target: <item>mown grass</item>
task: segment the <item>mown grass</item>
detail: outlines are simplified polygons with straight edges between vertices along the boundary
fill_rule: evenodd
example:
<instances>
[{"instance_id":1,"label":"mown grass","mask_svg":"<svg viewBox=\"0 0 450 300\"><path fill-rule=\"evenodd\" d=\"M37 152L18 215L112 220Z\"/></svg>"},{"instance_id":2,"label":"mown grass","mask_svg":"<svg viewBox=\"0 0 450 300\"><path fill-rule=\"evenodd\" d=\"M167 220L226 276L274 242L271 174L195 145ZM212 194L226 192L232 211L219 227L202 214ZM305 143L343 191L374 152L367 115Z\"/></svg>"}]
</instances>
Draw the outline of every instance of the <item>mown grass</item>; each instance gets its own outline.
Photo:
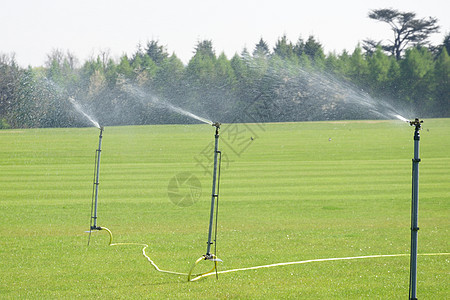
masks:
<instances>
[{"instance_id":1,"label":"mown grass","mask_svg":"<svg viewBox=\"0 0 450 300\"><path fill-rule=\"evenodd\" d=\"M93 233L89 248L87 244L90 210L95 150L98 144L98 130L94 128L0 130L0 294L1 298L244 298L359 299L363 298L404 299L408 295L409 256L358 260L321 262L223 274L217 280L213 277L193 283L186 282L186 277L160 273L154 270L141 254L142 246L109 246L106 232ZM308 259L385 254L409 253L410 229L411 160L413 153L413 129L399 121L374 122L324 122L265 124L224 124L221 130L220 147L223 153L220 200L218 255L224 262L219 265L221 270ZM206 125L171 125L160 126L109 127L104 133L100 178L99 225L111 228L116 242L134 242L150 244L147 252L162 269L187 272L195 259L205 253L210 201L213 128ZM448 119L425 120L421 136L419 230L419 253L450 253L448 240L450 204L450 127ZM449 256L418 256L418 297L425 299L444 299L450 297ZM167 197L169 179L181 172L191 172L202 183L202 196L193 206L177 207Z\"/></svg>"}]
</instances>

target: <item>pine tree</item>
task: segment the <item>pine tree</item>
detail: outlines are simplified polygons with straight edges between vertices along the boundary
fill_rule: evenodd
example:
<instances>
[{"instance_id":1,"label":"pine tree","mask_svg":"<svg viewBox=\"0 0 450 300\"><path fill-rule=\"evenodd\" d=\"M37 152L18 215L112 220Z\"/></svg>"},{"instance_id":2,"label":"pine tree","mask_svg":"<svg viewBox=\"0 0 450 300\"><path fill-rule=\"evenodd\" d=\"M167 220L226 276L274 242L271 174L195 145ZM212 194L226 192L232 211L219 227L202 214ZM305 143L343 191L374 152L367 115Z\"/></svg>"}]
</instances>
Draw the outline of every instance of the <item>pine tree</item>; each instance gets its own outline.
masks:
<instances>
[{"instance_id":1,"label":"pine tree","mask_svg":"<svg viewBox=\"0 0 450 300\"><path fill-rule=\"evenodd\" d=\"M369 74L368 83L371 88L372 92L376 95L381 96L387 94L387 87L389 79L389 72L391 65L389 57L383 53L381 47L378 47L373 54L367 58L368 62L368 70Z\"/></svg>"},{"instance_id":2,"label":"pine tree","mask_svg":"<svg viewBox=\"0 0 450 300\"><path fill-rule=\"evenodd\" d=\"M158 41L156 40L152 40L148 42L145 49L145 52L154 62L158 66L169 56L165 47L160 45Z\"/></svg>"},{"instance_id":3,"label":"pine tree","mask_svg":"<svg viewBox=\"0 0 450 300\"><path fill-rule=\"evenodd\" d=\"M446 48L443 48L441 53L437 59L435 63L434 78L434 82L436 86L434 92L435 106L434 115L441 117L450 117L450 58L447 52Z\"/></svg>"},{"instance_id":4,"label":"pine tree","mask_svg":"<svg viewBox=\"0 0 450 300\"><path fill-rule=\"evenodd\" d=\"M422 114L427 112L433 104L432 88L431 88L433 80L434 64L433 58L431 53L426 47L415 47L409 49L405 52L405 56L400 65L401 69L402 95L406 101L410 103L417 112Z\"/></svg>"},{"instance_id":5,"label":"pine tree","mask_svg":"<svg viewBox=\"0 0 450 300\"><path fill-rule=\"evenodd\" d=\"M367 79L369 71L368 70L368 64L363 55L361 47L358 45L357 47L349 58L348 73L347 75L350 77L353 82L362 87L367 86Z\"/></svg>"},{"instance_id":6,"label":"pine tree","mask_svg":"<svg viewBox=\"0 0 450 300\"><path fill-rule=\"evenodd\" d=\"M295 56L294 53L294 47L291 42L288 41L286 35L283 35L282 37L278 39L273 50L273 55L276 55L281 58L286 60L293 60Z\"/></svg>"},{"instance_id":7,"label":"pine tree","mask_svg":"<svg viewBox=\"0 0 450 300\"><path fill-rule=\"evenodd\" d=\"M268 44L261 38L259 42L255 45L255 48L252 54L255 57L265 58L269 56L270 54L270 52Z\"/></svg>"},{"instance_id":8,"label":"pine tree","mask_svg":"<svg viewBox=\"0 0 450 300\"><path fill-rule=\"evenodd\" d=\"M322 69L323 69L325 60L325 57L322 46L319 42L318 43L312 35L308 37L308 39L304 45L304 53L307 55L317 68Z\"/></svg>"},{"instance_id":9,"label":"pine tree","mask_svg":"<svg viewBox=\"0 0 450 300\"><path fill-rule=\"evenodd\" d=\"M130 62L127 56L128 55L123 55L120 59L120 61L117 67L117 72L121 75L128 79L131 79L133 75L133 69L130 64Z\"/></svg>"}]
</instances>

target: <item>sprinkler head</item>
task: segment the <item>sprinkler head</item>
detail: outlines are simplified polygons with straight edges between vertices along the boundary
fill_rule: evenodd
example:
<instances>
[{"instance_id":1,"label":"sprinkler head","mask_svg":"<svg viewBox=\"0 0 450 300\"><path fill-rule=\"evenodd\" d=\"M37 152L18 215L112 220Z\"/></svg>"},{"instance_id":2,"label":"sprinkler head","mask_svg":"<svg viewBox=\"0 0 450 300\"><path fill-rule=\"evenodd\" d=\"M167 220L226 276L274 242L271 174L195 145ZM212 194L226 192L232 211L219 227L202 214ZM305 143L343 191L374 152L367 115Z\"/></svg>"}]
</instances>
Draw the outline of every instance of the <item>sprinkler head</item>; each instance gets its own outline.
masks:
<instances>
[{"instance_id":1,"label":"sprinkler head","mask_svg":"<svg viewBox=\"0 0 450 300\"><path fill-rule=\"evenodd\" d=\"M423 124L423 120L420 120L417 118L414 119L416 120L410 121L409 120L410 126L414 126L417 128L415 129L420 129L421 125L422 122Z\"/></svg>"},{"instance_id":2,"label":"sprinkler head","mask_svg":"<svg viewBox=\"0 0 450 300\"><path fill-rule=\"evenodd\" d=\"M217 122L216 122L211 125L217 127L215 128L220 128L221 123Z\"/></svg>"}]
</instances>

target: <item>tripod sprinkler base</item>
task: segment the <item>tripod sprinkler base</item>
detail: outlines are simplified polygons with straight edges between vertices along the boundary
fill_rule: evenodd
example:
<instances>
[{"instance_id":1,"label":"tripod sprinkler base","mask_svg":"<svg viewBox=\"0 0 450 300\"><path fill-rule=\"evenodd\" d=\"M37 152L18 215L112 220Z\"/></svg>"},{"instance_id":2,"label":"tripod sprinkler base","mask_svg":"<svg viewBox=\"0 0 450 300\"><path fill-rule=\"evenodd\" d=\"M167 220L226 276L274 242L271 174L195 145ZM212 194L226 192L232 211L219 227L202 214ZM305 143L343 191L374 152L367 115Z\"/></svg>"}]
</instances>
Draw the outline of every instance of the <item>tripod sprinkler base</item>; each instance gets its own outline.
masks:
<instances>
[{"instance_id":1,"label":"tripod sprinkler base","mask_svg":"<svg viewBox=\"0 0 450 300\"><path fill-rule=\"evenodd\" d=\"M193 265L192 266L188 274L188 282L196 281L202 278L206 275L207 276L212 273L217 271L217 266L218 262L222 262L222 260L218 258L213 254L206 254L197 259ZM204 273L198 274L193 275L192 273L197 264L204 260L208 260L213 262L213 266L212 269ZM191 277L195 276L194 277L194 278Z\"/></svg>"},{"instance_id":2,"label":"tripod sprinkler base","mask_svg":"<svg viewBox=\"0 0 450 300\"><path fill-rule=\"evenodd\" d=\"M203 256L204 258L204 260L208 260L218 262L222 262L224 261L220 259L215 256L216 255L211 254L207 254Z\"/></svg>"},{"instance_id":3,"label":"tripod sprinkler base","mask_svg":"<svg viewBox=\"0 0 450 300\"><path fill-rule=\"evenodd\" d=\"M104 228L97 226L93 226L92 225L91 230L101 230Z\"/></svg>"}]
</instances>

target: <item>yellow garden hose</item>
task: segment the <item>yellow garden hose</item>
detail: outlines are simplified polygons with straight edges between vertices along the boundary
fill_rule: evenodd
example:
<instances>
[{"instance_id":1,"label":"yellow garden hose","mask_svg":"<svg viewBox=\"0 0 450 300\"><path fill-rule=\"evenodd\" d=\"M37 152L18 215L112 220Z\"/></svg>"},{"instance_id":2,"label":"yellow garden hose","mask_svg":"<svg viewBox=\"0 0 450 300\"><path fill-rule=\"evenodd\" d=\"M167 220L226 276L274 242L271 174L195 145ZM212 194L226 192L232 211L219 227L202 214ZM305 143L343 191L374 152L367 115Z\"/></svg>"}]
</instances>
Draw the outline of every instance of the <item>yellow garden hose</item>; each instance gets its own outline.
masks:
<instances>
[{"instance_id":1,"label":"yellow garden hose","mask_svg":"<svg viewBox=\"0 0 450 300\"><path fill-rule=\"evenodd\" d=\"M197 259L189 271L189 273L185 273L160 269L146 253L146 250L149 246L143 243L112 243L113 237L111 230L105 227L100 227L100 230L104 230L107 231L110 237L109 246L132 245L136 245L143 246L142 253L145 258L149 261L156 271L170 274L186 276L189 282L193 282L206 277L216 274L221 274L241 271L254 270L258 269L290 265L311 263L316 262L334 261L351 260L361 259L378 258L397 257L408 256L411 254L401 254L379 255L358 256L352 257L330 258L315 259L299 261L278 263L258 266L217 271L217 262L220 261L213 253L209 258L204 255ZM192 273L195 268L202 260L211 260L214 264L213 268L207 272L193 275ZM425 253L418 255L425 256L441 256L450 255L450 253Z\"/></svg>"},{"instance_id":2,"label":"yellow garden hose","mask_svg":"<svg viewBox=\"0 0 450 300\"><path fill-rule=\"evenodd\" d=\"M100 230L104 230L108 232L110 237L109 246L133 245L143 246L142 252L143 256L147 258L147 259L155 269L156 270L160 272L172 274L176 275L180 275L187 276L188 274L186 273L171 271L160 269L151 259L148 255L147 255L145 250L149 247L147 244L141 243L131 243L133 242L127 243L112 243L113 239L112 231L105 227L100 227Z\"/></svg>"},{"instance_id":3,"label":"yellow garden hose","mask_svg":"<svg viewBox=\"0 0 450 300\"><path fill-rule=\"evenodd\" d=\"M99 227L100 230L106 230L109 234L110 238L109 245L112 245L113 236L112 233L108 228L104 227Z\"/></svg>"},{"instance_id":4,"label":"yellow garden hose","mask_svg":"<svg viewBox=\"0 0 450 300\"><path fill-rule=\"evenodd\" d=\"M312 263L316 262L335 261L350 260L363 259L378 258L397 257L408 256L411 254L393 254L389 255L375 255L361 256L351 257L331 258L315 259L299 261L277 263L273 264L256 266L250 267L233 269L218 271L217 274L221 274L241 271L254 270L258 269L290 265ZM450 255L450 253L426 253L417 255L424 256L439 256ZM214 273L209 272L202 274L192 280L193 281L213 275Z\"/></svg>"}]
</instances>

